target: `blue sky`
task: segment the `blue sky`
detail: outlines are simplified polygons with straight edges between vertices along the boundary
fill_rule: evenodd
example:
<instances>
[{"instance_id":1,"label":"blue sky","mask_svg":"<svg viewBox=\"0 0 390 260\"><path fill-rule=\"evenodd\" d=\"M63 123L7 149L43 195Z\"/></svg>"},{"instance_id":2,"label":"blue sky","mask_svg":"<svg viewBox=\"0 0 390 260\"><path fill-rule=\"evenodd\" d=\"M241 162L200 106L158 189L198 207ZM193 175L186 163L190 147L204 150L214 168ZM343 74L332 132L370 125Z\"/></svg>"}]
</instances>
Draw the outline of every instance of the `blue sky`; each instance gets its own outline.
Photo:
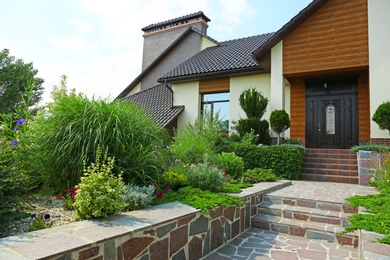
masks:
<instances>
[{"instance_id":1,"label":"blue sky","mask_svg":"<svg viewBox=\"0 0 390 260\"><path fill-rule=\"evenodd\" d=\"M77 92L85 93L90 97L103 98L111 100L119 94L141 71L143 40L141 28L148 25L200 11L210 18L208 35L219 41L229 40L276 31L309 4L312 0L153 0L34 0L17 0L7 1L3 0L0 12L0 50L6 48L10 50L11 55L22 59L26 62L34 62L34 68L39 70L38 76L45 80L45 88L44 101L49 101L50 92L53 86L59 84L60 76L64 74L68 76L68 89L75 88Z\"/></svg>"}]
</instances>

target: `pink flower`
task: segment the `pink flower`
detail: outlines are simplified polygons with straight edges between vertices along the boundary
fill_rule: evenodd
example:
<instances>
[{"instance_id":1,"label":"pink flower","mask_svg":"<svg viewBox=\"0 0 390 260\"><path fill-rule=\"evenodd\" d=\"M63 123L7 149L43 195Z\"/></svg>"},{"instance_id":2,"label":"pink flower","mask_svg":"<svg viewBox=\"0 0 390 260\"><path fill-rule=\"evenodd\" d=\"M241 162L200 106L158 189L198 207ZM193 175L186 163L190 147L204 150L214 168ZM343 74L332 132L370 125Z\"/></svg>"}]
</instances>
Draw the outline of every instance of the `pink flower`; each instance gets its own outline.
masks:
<instances>
[{"instance_id":1,"label":"pink flower","mask_svg":"<svg viewBox=\"0 0 390 260\"><path fill-rule=\"evenodd\" d=\"M227 174L226 170L225 172L222 173L226 176Z\"/></svg>"},{"instance_id":2,"label":"pink flower","mask_svg":"<svg viewBox=\"0 0 390 260\"><path fill-rule=\"evenodd\" d=\"M62 194L58 194L60 195L57 195L57 199L60 200L62 199Z\"/></svg>"},{"instance_id":3,"label":"pink flower","mask_svg":"<svg viewBox=\"0 0 390 260\"><path fill-rule=\"evenodd\" d=\"M165 189L166 190L170 190L170 186L165 186L164 190Z\"/></svg>"},{"instance_id":4,"label":"pink flower","mask_svg":"<svg viewBox=\"0 0 390 260\"><path fill-rule=\"evenodd\" d=\"M227 178L227 182L230 182L230 178Z\"/></svg>"},{"instance_id":5,"label":"pink flower","mask_svg":"<svg viewBox=\"0 0 390 260\"><path fill-rule=\"evenodd\" d=\"M161 199L163 197L163 193L161 191L157 193L156 196L156 197Z\"/></svg>"}]
</instances>

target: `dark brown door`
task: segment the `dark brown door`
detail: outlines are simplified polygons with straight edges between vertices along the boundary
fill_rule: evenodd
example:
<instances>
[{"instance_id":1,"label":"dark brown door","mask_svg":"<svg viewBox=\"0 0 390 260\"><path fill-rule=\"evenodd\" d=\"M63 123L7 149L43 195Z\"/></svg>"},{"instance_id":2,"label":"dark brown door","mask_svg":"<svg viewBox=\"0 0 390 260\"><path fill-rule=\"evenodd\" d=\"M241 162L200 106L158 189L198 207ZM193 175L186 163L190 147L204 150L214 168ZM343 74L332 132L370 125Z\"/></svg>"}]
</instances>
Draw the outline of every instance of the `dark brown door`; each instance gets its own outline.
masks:
<instances>
[{"instance_id":1,"label":"dark brown door","mask_svg":"<svg viewBox=\"0 0 390 260\"><path fill-rule=\"evenodd\" d=\"M322 83L307 83L306 110L306 146L318 148L332 148L337 149L349 148L358 143L357 106L356 80L351 80L345 81L344 79L339 81L327 80Z\"/></svg>"}]
</instances>

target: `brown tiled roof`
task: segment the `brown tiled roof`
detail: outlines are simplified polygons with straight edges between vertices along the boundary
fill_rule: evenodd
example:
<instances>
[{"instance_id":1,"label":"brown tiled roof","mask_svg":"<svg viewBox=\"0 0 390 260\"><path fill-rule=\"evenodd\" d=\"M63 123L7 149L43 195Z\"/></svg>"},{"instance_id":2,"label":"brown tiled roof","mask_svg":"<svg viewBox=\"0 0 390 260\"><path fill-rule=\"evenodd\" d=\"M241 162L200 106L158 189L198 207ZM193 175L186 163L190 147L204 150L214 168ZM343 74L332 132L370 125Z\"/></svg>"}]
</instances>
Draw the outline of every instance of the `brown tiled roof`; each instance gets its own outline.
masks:
<instances>
[{"instance_id":1,"label":"brown tiled roof","mask_svg":"<svg viewBox=\"0 0 390 260\"><path fill-rule=\"evenodd\" d=\"M287 23L280 29L263 43L263 45L259 46L253 53L255 59L258 60L272 48L290 33L295 29L309 17L323 6L329 0L313 0L307 7L302 10Z\"/></svg>"},{"instance_id":2,"label":"brown tiled roof","mask_svg":"<svg viewBox=\"0 0 390 260\"><path fill-rule=\"evenodd\" d=\"M163 127L167 126L174 119L184 110L184 106L173 106L173 92L169 85L161 84L135 94L126 98L121 99L124 100L128 100L135 103L137 105L146 109L147 112L156 119L157 124Z\"/></svg>"},{"instance_id":3,"label":"brown tiled roof","mask_svg":"<svg viewBox=\"0 0 390 260\"><path fill-rule=\"evenodd\" d=\"M262 69L253 58L253 52L265 43L269 38L273 36L273 33L259 35L222 42L217 46L207 48L166 73L159 81L160 82L170 81L171 79L194 78L201 76L206 76L210 73L224 73L226 72L231 73L240 70L257 70Z\"/></svg>"}]
</instances>

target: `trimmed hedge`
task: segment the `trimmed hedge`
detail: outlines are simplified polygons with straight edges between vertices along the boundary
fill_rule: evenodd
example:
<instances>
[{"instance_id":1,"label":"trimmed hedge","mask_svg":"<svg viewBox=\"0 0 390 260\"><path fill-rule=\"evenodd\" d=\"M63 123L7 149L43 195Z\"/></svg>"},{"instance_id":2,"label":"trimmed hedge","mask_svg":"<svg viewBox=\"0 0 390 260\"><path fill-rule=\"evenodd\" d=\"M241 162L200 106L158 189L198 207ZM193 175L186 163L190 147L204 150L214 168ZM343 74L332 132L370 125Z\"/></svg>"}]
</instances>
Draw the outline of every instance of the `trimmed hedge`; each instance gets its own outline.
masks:
<instances>
[{"instance_id":1,"label":"trimmed hedge","mask_svg":"<svg viewBox=\"0 0 390 260\"><path fill-rule=\"evenodd\" d=\"M261 146L230 142L229 145L224 144L224 149L229 150L224 152L235 152L235 154L243 159L245 170L257 168L272 169L272 172L277 176L284 179L294 180L298 179L299 175L302 171L304 159L304 148L300 146L294 145Z\"/></svg>"}]
</instances>

